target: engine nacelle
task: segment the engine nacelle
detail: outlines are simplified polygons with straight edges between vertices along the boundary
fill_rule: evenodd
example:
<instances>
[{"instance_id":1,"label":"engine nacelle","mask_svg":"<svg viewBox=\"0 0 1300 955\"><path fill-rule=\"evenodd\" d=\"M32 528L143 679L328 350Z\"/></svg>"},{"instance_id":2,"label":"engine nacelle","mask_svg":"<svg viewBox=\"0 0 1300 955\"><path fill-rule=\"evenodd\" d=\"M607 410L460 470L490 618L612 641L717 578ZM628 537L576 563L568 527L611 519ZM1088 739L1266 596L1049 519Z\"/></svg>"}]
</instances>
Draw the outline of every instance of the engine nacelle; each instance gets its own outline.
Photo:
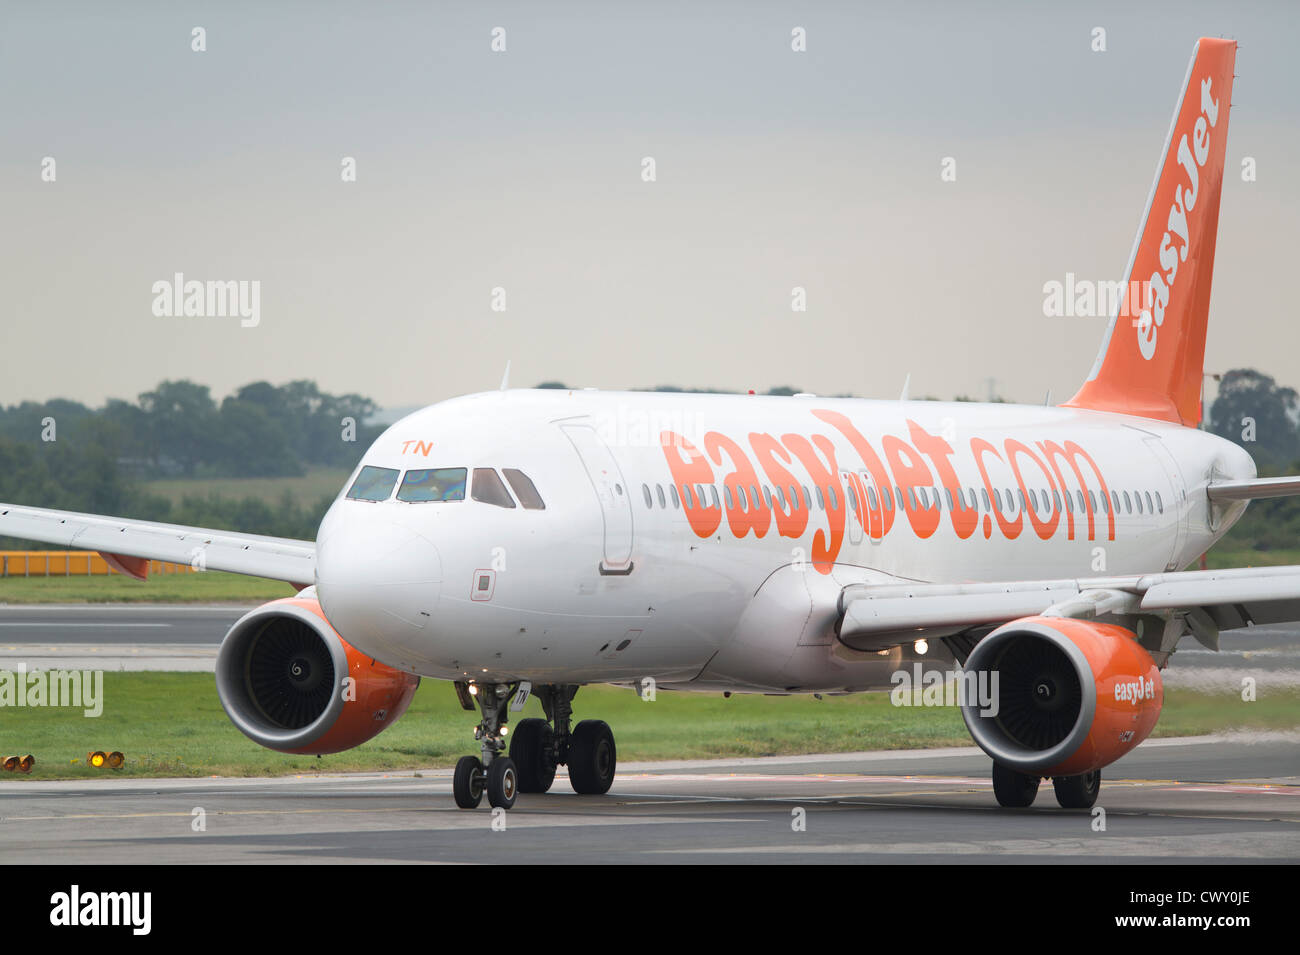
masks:
<instances>
[{"instance_id":1,"label":"engine nacelle","mask_svg":"<svg viewBox=\"0 0 1300 955\"><path fill-rule=\"evenodd\" d=\"M340 637L326 619L310 589L295 597L280 599L259 607L238 620L222 641L216 660L216 682L221 703L234 724L251 739L270 749L297 754L329 754L355 747L377 735L405 712L419 684L419 677L393 669L360 653Z\"/></svg>"},{"instance_id":2,"label":"engine nacelle","mask_svg":"<svg viewBox=\"0 0 1300 955\"><path fill-rule=\"evenodd\" d=\"M1034 616L1007 623L981 640L968 657L964 668L975 676L971 683L996 688L990 697L995 704L982 710L980 701L968 698L962 701L963 718L975 742L998 763L1023 773L1044 776L1070 776L1091 772L1117 760L1145 739L1155 726L1163 704L1163 687L1158 667L1130 630L1113 625L1075 619Z\"/></svg>"}]
</instances>

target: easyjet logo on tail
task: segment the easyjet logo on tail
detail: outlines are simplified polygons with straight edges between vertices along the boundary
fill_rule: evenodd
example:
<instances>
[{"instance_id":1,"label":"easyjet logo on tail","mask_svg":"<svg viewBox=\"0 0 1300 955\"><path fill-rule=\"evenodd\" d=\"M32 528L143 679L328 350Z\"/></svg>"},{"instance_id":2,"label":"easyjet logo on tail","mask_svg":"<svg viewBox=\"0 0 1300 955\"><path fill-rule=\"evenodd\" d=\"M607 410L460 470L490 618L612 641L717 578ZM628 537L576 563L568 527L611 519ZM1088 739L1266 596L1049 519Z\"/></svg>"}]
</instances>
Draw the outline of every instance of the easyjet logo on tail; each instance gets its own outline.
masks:
<instances>
[{"instance_id":1,"label":"easyjet logo on tail","mask_svg":"<svg viewBox=\"0 0 1300 955\"><path fill-rule=\"evenodd\" d=\"M1185 131L1180 138L1177 150L1177 161L1187 179L1177 186L1168 211L1167 226L1159 246L1159 270L1152 273L1145 295L1146 305L1136 323L1139 350L1145 360L1151 360L1155 355L1159 328L1163 323L1180 263L1187 261L1190 239L1188 215L1195 210L1200 186L1200 170L1206 164L1210 151L1210 130L1217 124L1220 103L1213 97L1211 77L1200 80L1200 110L1191 132L1191 143Z\"/></svg>"}]
</instances>

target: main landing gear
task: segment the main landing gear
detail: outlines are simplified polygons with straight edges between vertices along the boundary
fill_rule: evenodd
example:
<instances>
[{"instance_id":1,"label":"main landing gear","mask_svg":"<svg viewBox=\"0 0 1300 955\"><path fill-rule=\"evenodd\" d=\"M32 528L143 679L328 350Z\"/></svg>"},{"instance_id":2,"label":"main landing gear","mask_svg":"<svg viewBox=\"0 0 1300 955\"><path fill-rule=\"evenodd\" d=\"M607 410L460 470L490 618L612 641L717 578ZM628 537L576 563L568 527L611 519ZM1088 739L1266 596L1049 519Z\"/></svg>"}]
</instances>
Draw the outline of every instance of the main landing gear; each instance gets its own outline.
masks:
<instances>
[{"instance_id":1,"label":"main landing gear","mask_svg":"<svg viewBox=\"0 0 1300 955\"><path fill-rule=\"evenodd\" d=\"M584 720L571 728L572 701L579 687L575 684L544 685L533 689L547 717L522 719L512 735L507 756L506 741L509 704L520 690L520 684L455 684L463 707L467 709L479 708L483 716L474 734L481 743L482 758L467 755L458 761L453 780L453 794L460 808L477 808L486 792L490 806L508 809L513 806L518 792L543 793L551 789L558 765L567 765L572 789L581 794L604 794L612 785L616 768L616 747L611 729L601 720Z\"/></svg>"},{"instance_id":2,"label":"main landing gear","mask_svg":"<svg viewBox=\"0 0 1300 955\"><path fill-rule=\"evenodd\" d=\"M992 777L994 792L999 804L1007 808L1025 808L1033 804L1039 788L1041 777L1018 772L995 762L993 766ZM1095 804L1099 794L1101 779L1100 769L1085 774L1052 778L1053 786L1058 804L1065 809L1089 809Z\"/></svg>"}]
</instances>

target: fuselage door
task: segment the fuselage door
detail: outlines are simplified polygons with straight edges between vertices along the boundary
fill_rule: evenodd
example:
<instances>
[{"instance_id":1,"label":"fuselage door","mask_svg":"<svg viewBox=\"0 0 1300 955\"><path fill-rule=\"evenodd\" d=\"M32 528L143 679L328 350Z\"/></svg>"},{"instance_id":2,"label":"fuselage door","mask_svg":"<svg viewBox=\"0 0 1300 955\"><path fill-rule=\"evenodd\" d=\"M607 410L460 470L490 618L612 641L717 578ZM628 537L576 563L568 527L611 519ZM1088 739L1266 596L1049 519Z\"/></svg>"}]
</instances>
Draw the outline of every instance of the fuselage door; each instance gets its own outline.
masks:
<instances>
[{"instance_id":1,"label":"fuselage door","mask_svg":"<svg viewBox=\"0 0 1300 955\"><path fill-rule=\"evenodd\" d=\"M609 448L591 426L577 424L562 424L561 428L575 448L591 481L600 506L604 525L603 557L599 567L602 574L625 575L632 571L633 524L630 491Z\"/></svg>"}]
</instances>

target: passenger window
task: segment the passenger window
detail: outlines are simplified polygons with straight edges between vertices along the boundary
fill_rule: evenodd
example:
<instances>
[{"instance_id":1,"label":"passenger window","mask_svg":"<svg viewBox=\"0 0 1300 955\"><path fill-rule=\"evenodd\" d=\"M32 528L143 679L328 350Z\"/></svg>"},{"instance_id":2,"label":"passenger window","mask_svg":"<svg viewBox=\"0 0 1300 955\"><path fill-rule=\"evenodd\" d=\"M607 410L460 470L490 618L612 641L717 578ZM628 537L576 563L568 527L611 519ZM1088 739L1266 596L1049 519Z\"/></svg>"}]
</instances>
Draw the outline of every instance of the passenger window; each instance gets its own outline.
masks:
<instances>
[{"instance_id":1,"label":"passenger window","mask_svg":"<svg viewBox=\"0 0 1300 955\"><path fill-rule=\"evenodd\" d=\"M818 507L821 511L825 509L825 501L821 487L817 486L815 489Z\"/></svg>"},{"instance_id":2,"label":"passenger window","mask_svg":"<svg viewBox=\"0 0 1300 955\"><path fill-rule=\"evenodd\" d=\"M524 508L538 510L545 509L545 505L531 479L523 471L513 468L504 468L503 473ZM644 485L646 494L647 506L650 506L649 488Z\"/></svg>"},{"instance_id":3,"label":"passenger window","mask_svg":"<svg viewBox=\"0 0 1300 955\"><path fill-rule=\"evenodd\" d=\"M909 486L907 499L913 512L918 509L915 489L913 486Z\"/></svg>"},{"instance_id":4,"label":"passenger window","mask_svg":"<svg viewBox=\"0 0 1300 955\"><path fill-rule=\"evenodd\" d=\"M954 508L954 500L952 492L950 488L945 488L945 492L947 500L948 510L951 512Z\"/></svg>"},{"instance_id":5,"label":"passenger window","mask_svg":"<svg viewBox=\"0 0 1300 955\"><path fill-rule=\"evenodd\" d=\"M399 474L399 470L367 466L361 470L347 494L348 499L361 501L376 502L388 499L395 485Z\"/></svg>"},{"instance_id":6,"label":"passenger window","mask_svg":"<svg viewBox=\"0 0 1300 955\"><path fill-rule=\"evenodd\" d=\"M1151 494L1148 490L1148 492L1144 492L1146 501L1147 509L1147 513L1151 514L1155 513L1153 506Z\"/></svg>"},{"instance_id":7,"label":"passenger window","mask_svg":"<svg viewBox=\"0 0 1300 955\"><path fill-rule=\"evenodd\" d=\"M690 486L683 484L681 488L681 493L684 506L687 509L694 509L695 504L692 490Z\"/></svg>"},{"instance_id":8,"label":"passenger window","mask_svg":"<svg viewBox=\"0 0 1300 955\"><path fill-rule=\"evenodd\" d=\"M651 493L647 485L643 483L643 492L645 503L647 508L651 508L653 505Z\"/></svg>"},{"instance_id":9,"label":"passenger window","mask_svg":"<svg viewBox=\"0 0 1300 955\"><path fill-rule=\"evenodd\" d=\"M894 508L893 498L889 487L885 486L881 491L881 495L887 511L892 511Z\"/></svg>"},{"instance_id":10,"label":"passenger window","mask_svg":"<svg viewBox=\"0 0 1300 955\"><path fill-rule=\"evenodd\" d=\"M726 503L727 510L734 510L735 508L730 486L724 484L724 496Z\"/></svg>"},{"instance_id":11,"label":"passenger window","mask_svg":"<svg viewBox=\"0 0 1300 955\"><path fill-rule=\"evenodd\" d=\"M1003 501L999 490L995 488L993 491L993 497L996 508L999 512L1003 512Z\"/></svg>"},{"instance_id":12,"label":"passenger window","mask_svg":"<svg viewBox=\"0 0 1300 955\"><path fill-rule=\"evenodd\" d=\"M803 501L805 510L811 510L812 508L811 498L809 494L808 486L802 486Z\"/></svg>"},{"instance_id":13,"label":"passenger window","mask_svg":"<svg viewBox=\"0 0 1300 955\"><path fill-rule=\"evenodd\" d=\"M709 489L712 507L716 508L720 508L719 498L716 486L710 485Z\"/></svg>"},{"instance_id":14,"label":"passenger window","mask_svg":"<svg viewBox=\"0 0 1300 955\"><path fill-rule=\"evenodd\" d=\"M476 468L473 472L473 483L471 497L476 501L506 508L514 508L515 504L501 479L493 468Z\"/></svg>"},{"instance_id":15,"label":"passenger window","mask_svg":"<svg viewBox=\"0 0 1300 955\"><path fill-rule=\"evenodd\" d=\"M407 502L456 501L463 501L465 496L466 468L449 468L447 469L413 470L406 472L397 495L398 500Z\"/></svg>"},{"instance_id":16,"label":"passenger window","mask_svg":"<svg viewBox=\"0 0 1300 955\"><path fill-rule=\"evenodd\" d=\"M1155 498L1159 513L1163 514L1163 503L1160 495L1158 491L1155 494Z\"/></svg>"},{"instance_id":17,"label":"passenger window","mask_svg":"<svg viewBox=\"0 0 1300 955\"><path fill-rule=\"evenodd\" d=\"M879 506L874 487L869 485L866 489L869 507L873 511L878 511Z\"/></svg>"},{"instance_id":18,"label":"passenger window","mask_svg":"<svg viewBox=\"0 0 1300 955\"><path fill-rule=\"evenodd\" d=\"M762 487L763 498L766 507L770 509L772 506L772 496L770 488L766 485Z\"/></svg>"},{"instance_id":19,"label":"passenger window","mask_svg":"<svg viewBox=\"0 0 1300 955\"><path fill-rule=\"evenodd\" d=\"M674 509L678 509L680 507L680 503L676 485L670 485L670 491Z\"/></svg>"},{"instance_id":20,"label":"passenger window","mask_svg":"<svg viewBox=\"0 0 1300 955\"><path fill-rule=\"evenodd\" d=\"M1095 513L1097 512L1097 501L1094 492L1090 489L1088 492L1088 498L1091 511Z\"/></svg>"},{"instance_id":21,"label":"passenger window","mask_svg":"<svg viewBox=\"0 0 1300 955\"><path fill-rule=\"evenodd\" d=\"M850 509L855 512L858 510L858 503L856 493L851 484L847 488L847 493Z\"/></svg>"},{"instance_id":22,"label":"passenger window","mask_svg":"<svg viewBox=\"0 0 1300 955\"><path fill-rule=\"evenodd\" d=\"M1132 505L1129 493L1130 492L1126 491L1123 494L1125 510L1126 513L1131 514L1132 512Z\"/></svg>"},{"instance_id":23,"label":"passenger window","mask_svg":"<svg viewBox=\"0 0 1300 955\"><path fill-rule=\"evenodd\" d=\"M1119 514L1121 505L1118 491L1111 491L1114 512Z\"/></svg>"},{"instance_id":24,"label":"passenger window","mask_svg":"<svg viewBox=\"0 0 1300 955\"><path fill-rule=\"evenodd\" d=\"M656 484L656 494L660 508L666 508L667 504L662 484Z\"/></svg>"},{"instance_id":25,"label":"passenger window","mask_svg":"<svg viewBox=\"0 0 1300 955\"><path fill-rule=\"evenodd\" d=\"M784 511L787 510L786 504L783 492L781 486L775 486L775 496L780 509Z\"/></svg>"},{"instance_id":26,"label":"passenger window","mask_svg":"<svg viewBox=\"0 0 1300 955\"><path fill-rule=\"evenodd\" d=\"M834 511L838 509L838 500L834 486L828 486L827 489L828 502L830 510Z\"/></svg>"}]
</instances>

